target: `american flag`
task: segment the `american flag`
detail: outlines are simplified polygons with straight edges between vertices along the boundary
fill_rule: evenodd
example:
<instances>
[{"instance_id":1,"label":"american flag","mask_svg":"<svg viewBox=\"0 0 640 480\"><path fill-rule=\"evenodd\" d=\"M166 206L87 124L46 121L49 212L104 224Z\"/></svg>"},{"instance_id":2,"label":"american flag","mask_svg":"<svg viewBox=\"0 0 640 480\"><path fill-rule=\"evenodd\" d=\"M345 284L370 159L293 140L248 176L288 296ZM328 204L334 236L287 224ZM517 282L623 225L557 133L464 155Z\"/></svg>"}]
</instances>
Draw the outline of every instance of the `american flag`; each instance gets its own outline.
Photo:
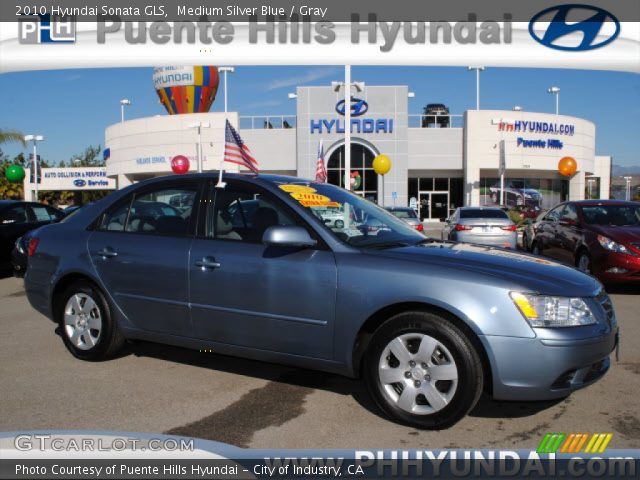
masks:
<instances>
[{"instance_id":1,"label":"american flag","mask_svg":"<svg viewBox=\"0 0 640 480\"><path fill-rule=\"evenodd\" d=\"M327 172L325 166L324 157L324 153L322 141L321 139L318 149L318 154L315 179L316 182L325 183L327 180Z\"/></svg>"},{"instance_id":2,"label":"american flag","mask_svg":"<svg viewBox=\"0 0 640 480\"><path fill-rule=\"evenodd\" d=\"M225 129L225 140L224 161L234 163L246 167L256 173L258 173L258 162L252 155L249 148L244 143L240 136L227 119Z\"/></svg>"}]
</instances>

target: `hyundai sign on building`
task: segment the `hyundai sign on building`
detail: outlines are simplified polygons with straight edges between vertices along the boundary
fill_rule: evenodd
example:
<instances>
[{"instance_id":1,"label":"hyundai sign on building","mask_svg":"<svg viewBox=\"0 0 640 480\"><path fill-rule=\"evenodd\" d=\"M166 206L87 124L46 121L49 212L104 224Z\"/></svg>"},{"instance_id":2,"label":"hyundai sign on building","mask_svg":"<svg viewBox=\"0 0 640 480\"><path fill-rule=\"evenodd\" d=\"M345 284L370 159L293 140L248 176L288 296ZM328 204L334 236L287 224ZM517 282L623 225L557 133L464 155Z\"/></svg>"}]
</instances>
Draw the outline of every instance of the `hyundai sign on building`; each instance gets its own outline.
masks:
<instances>
[{"instance_id":1,"label":"hyundai sign on building","mask_svg":"<svg viewBox=\"0 0 640 480\"><path fill-rule=\"evenodd\" d=\"M343 88L336 90L331 86L297 87L296 92L296 115L282 116L276 113L257 117L244 116L241 112L231 112L226 115L258 160L262 172L285 174L314 179L319 145L322 139L329 183L344 185L346 176L355 192L386 206L416 206L422 219L445 219L455 207L467 205L496 205L500 198L500 143L504 142L505 189L504 201L508 206L523 205L547 208L562 200L584 198L586 177L598 179L594 197L609 198L611 157L595 155L596 129L591 121L570 116L520 111L473 110L459 113L413 114L409 112L409 87L405 85L381 86L367 84L358 91L353 90L350 105L345 105ZM191 171L196 171L197 146L201 144L204 171L218 168L223 149L224 113L193 113L134 119L107 127L105 144L111 153L107 162L107 175L118 180L118 188L148 177L171 174L171 158L182 154L191 160ZM390 157L393 166L383 180L372 169L373 157L382 153ZM576 158L579 172L569 178L558 174L558 161L565 156ZM344 129L351 128L351 170L346 173L344 162ZM210 125L201 129L200 144L197 131L190 126L197 123ZM348 107L351 113L350 125L345 125L345 112Z\"/></svg>"}]
</instances>

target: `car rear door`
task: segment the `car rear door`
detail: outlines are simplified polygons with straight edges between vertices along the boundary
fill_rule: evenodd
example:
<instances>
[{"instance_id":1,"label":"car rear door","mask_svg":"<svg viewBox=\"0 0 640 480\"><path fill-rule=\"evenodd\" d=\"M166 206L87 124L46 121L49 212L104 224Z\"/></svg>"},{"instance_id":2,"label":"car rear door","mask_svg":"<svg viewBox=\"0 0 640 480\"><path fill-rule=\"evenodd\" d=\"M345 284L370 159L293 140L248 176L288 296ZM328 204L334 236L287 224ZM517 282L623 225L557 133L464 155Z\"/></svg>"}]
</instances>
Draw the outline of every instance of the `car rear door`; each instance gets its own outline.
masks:
<instances>
[{"instance_id":1,"label":"car rear door","mask_svg":"<svg viewBox=\"0 0 640 480\"><path fill-rule=\"evenodd\" d=\"M197 180L171 180L139 190L114 206L103 215L98 226L92 233L88 242L88 249L94 267L98 276L111 296L130 322L132 327L149 331L191 337L192 331L188 306L188 277L189 251L193 237L201 182ZM189 195L194 201L181 212L169 205L169 199L177 194ZM147 209L140 207L152 203L154 208L152 216Z\"/></svg>"},{"instance_id":2,"label":"car rear door","mask_svg":"<svg viewBox=\"0 0 640 480\"><path fill-rule=\"evenodd\" d=\"M263 232L272 225L300 225L306 228L312 236L317 235L292 209L274 195L253 183L238 180L229 182L224 189L209 188L209 198L205 226L193 243L189 268L191 313L195 331L199 338L235 346L324 359L332 359L337 279L337 268L333 252L321 243L315 248L290 248L266 247L261 241Z\"/></svg>"}]
</instances>

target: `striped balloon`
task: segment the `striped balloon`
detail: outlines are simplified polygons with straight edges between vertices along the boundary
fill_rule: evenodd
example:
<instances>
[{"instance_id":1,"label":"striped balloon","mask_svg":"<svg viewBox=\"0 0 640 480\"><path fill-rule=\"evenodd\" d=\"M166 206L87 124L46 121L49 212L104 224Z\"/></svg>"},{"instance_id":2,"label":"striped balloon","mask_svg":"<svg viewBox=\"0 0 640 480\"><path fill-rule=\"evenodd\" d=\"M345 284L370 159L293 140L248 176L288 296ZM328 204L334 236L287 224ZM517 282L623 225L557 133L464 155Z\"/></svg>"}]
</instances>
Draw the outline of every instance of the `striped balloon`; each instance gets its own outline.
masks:
<instances>
[{"instance_id":1,"label":"striped balloon","mask_svg":"<svg viewBox=\"0 0 640 480\"><path fill-rule=\"evenodd\" d=\"M208 112L215 98L219 84L219 78L216 66L197 66L185 67L175 66L173 67L159 67L154 69L153 76L154 85L160 100L170 115L176 114Z\"/></svg>"}]
</instances>

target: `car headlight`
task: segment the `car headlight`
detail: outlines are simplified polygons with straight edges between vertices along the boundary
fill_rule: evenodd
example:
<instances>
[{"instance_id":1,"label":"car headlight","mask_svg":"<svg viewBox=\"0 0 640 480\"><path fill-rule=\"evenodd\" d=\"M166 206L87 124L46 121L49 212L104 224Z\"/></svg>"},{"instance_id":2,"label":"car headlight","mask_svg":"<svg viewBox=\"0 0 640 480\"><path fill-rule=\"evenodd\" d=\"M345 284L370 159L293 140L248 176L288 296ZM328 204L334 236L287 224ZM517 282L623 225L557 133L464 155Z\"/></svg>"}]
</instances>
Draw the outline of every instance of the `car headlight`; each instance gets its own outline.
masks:
<instances>
[{"instance_id":1,"label":"car headlight","mask_svg":"<svg viewBox=\"0 0 640 480\"><path fill-rule=\"evenodd\" d=\"M597 235L597 240L602 247L607 250L618 253L623 253L631 255L635 255L636 254L625 247L625 246L616 242L605 236Z\"/></svg>"},{"instance_id":2,"label":"car headlight","mask_svg":"<svg viewBox=\"0 0 640 480\"><path fill-rule=\"evenodd\" d=\"M547 296L516 292L510 292L511 298L522 314L532 327L569 327L589 325L596 323L596 319L589 307L582 298L576 297L571 297Z\"/></svg>"}]
</instances>

